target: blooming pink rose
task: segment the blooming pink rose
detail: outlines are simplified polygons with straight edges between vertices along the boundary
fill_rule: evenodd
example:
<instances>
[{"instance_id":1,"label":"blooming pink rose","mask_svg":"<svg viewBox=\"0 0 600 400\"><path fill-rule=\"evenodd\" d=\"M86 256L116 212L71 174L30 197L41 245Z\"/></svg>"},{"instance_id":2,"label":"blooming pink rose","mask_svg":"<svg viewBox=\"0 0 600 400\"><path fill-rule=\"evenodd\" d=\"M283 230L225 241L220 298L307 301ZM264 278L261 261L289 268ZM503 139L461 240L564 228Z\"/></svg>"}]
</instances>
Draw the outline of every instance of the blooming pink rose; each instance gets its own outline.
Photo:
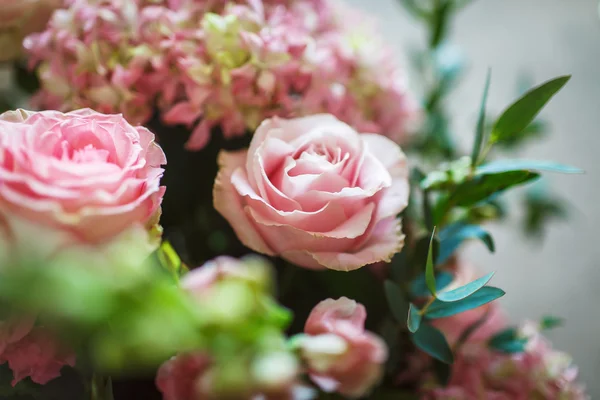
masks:
<instances>
[{"instance_id":1,"label":"blooming pink rose","mask_svg":"<svg viewBox=\"0 0 600 400\"><path fill-rule=\"evenodd\" d=\"M498 302L495 301L479 307L445 318L435 319L431 321L432 325L442 331L449 343L454 344L468 328L485 317L485 321L474 331L470 335L468 341L485 341L494 335L507 327L508 321ZM455 279L445 290L451 290L465 285L481 277L478 270L471 264L464 262L457 262L452 268L455 274Z\"/></svg>"},{"instance_id":2,"label":"blooming pink rose","mask_svg":"<svg viewBox=\"0 0 600 400\"><path fill-rule=\"evenodd\" d=\"M154 135L143 127L133 127L119 115L103 115L88 109L64 114L56 111L32 112L20 110L0 115L0 227L4 235L0 241L10 243L8 252L32 243L26 232L38 229L48 231L42 239L55 240L64 235L63 245L75 243L98 244L115 237L134 225L142 227L157 224L160 211L160 205L165 188L159 185L163 171L161 165L166 163L165 154L154 141Z\"/></svg>"},{"instance_id":3,"label":"blooming pink rose","mask_svg":"<svg viewBox=\"0 0 600 400\"><path fill-rule=\"evenodd\" d=\"M379 380L383 371L383 365L387 358L387 348L382 339L364 330L364 324L366 317L366 311L363 305L359 304L352 300L344 297L337 300L328 299L318 304L313 310L307 319L304 331L306 335L299 339L299 345L311 378L322 390L329 392L338 392L345 396L352 397L360 397L366 394Z\"/></svg>"},{"instance_id":4,"label":"blooming pink rose","mask_svg":"<svg viewBox=\"0 0 600 400\"><path fill-rule=\"evenodd\" d=\"M401 231L401 223L397 216L407 205L409 192L408 173L405 156L395 143L383 136L374 134L359 134L349 126L330 115L316 115L288 120L275 118L264 121L255 133L248 150L236 152L222 152L219 158L220 170L214 186L214 206L230 223L243 243L255 251L270 255L279 255L289 261L308 268L319 269L328 268L348 271L383 260L388 260L402 248L404 237Z\"/></svg>"}]
</instances>

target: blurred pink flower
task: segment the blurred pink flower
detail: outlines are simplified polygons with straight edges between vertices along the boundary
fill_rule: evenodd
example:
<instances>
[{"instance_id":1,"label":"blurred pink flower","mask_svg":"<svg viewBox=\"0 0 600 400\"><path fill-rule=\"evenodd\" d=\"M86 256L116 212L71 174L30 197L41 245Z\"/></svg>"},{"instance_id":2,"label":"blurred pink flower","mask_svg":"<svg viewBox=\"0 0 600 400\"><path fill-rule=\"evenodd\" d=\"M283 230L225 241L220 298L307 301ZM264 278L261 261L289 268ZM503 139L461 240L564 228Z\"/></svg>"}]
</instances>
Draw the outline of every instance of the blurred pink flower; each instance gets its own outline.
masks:
<instances>
[{"instance_id":1,"label":"blurred pink flower","mask_svg":"<svg viewBox=\"0 0 600 400\"><path fill-rule=\"evenodd\" d=\"M0 115L0 227L3 232L2 241L10 252L26 248L32 250L30 235L34 230L39 241L61 241L62 236L73 243L88 244L99 244L110 240L133 226L150 227L158 222L162 197L165 189L160 184L165 157L159 146L154 143L154 135L145 128L134 128L118 115L105 115L89 110L81 110L65 114L56 111L34 112L18 110Z\"/></svg>"},{"instance_id":2,"label":"blurred pink flower","mask_svg":"<svg viewBox=\"0 0 600 400\"><path fill-rule=\"evenodd\" d=\"M49 19L53 11L63 5L63 0L0 0L0 62L9 61L17 58L22 55L23 50L22 45L23 38L29 34L44 30Z\"/></svg>"},{"instance_id":3,"label":"blurred pink flower","mask_svg":"<svg viewBox=\"0 0 600 400\"><path fill-rule=\"evenodd\" d=\"M300 385L298 381L299 369L297 357L286 348L284 338L270 335L268 346L262 346L258 349L248 349L236 359L238 376L226 385L220 378L224 365L219 363L218 356L213 357L206 349L179 355L164 363L159 370L156 380L157 385L165 400L191 400L227 398L245 400L309 400L306 396L307 389ZM261 257L249 256L239 259L223 256L210 261L186 274L181 281L182 288L191 294L201 307L205 320L217 327L226 324L230 330L242 320L249 318L261 318L265 308L260 309L254 316L247 313L252 310L252 302L256 300L263 306L268 302L267 298L261 297L261 293L271 289L270 272ZM235 288L235 295L232 291L218 292L223 288ZM249 297L243 297L244 288L251 292ZM237 301L231 298L242 293L242 298ZM238 284L243 282L243 286L227 286ZM225 379L232 379L227 374Z\"/></svg>"},{"instance_id":4,"label":"blurred pink flower","mask_svg":"<svg viewBox=\"0 0 600 400\"><path fill-rule=\"evenodd\" d=\"M366 317L366 311L364 306L342 296L339 300L328 299L321 302L313 309L306 322L304 331L305 335L298 339L298 345L307 367L311 379L323 390L327 392L338 392L345 396L354 398L366 395L379 380L383 372L383 365L387 358L387 348L383 340L375 335L364 330L364 324Z\"/></svg>"},{"instance_id":5,"label":"blurred pink flower","mask_svg":"<svg viewBox=\"0 0 600 400\"><path fill-rule=\"evenodd\" d=\"M209 394L205 394L200 393L202 375L207 372L211 364L210 358L202 353L177 356L166 362L159 368L156 379L156 385L161 392L164 400L198 400L207 398Z\"/></svg>"},{"instance_id":6,"label":"blurred pink flower","mask_svg":"<svg viewBox=\"0 0 600 400\"><path fill-rule=\"evenodd\" d=\"M360 134L331 115L317 115L287 120L276 118L264 121L257 130L247 151L222 152L219 159L221 169L215 182L214 193L214 207L227 219L245 245L258 252L270 255L276 254L298 265L315 269L353 270L372 263L389 259L403 247L403 238L400 221L396 216L407 206L409 189L407 160L399 147L389 139L376 134Z\"/></svg>"},{"instance_id":7,"label":"blurred pink flower","mask_svg":"<svg viewBox=\"0 0 600 400\"><path fill-rule=\"evenodd\" d=\"M34 327L35 318L18 318L14 317L0 323L0 365L7 362L14 375L12 383L13 387L21 380L28 377L34 382L42 385L59 376L63 366L75 366L75 355L60 344L50 331L42 327Z\"/></svg>"},{"instance_id":8,"label":"blurred pink flower","mask_svg":"<svg viewBox=\"0 0 600 400\"><path fill-rule=\"evenodd\" d=\"M577 369L571 363L571 358L564 353L553 350L547 340L537 333L531 339L524 353L510 355L494 352L482 343L465 345L458 354L452 367L452 374L447 387L437 387L430 383L425 385L422 399L455 399L476 400L482 398L504 400L524 400L537 399L560 400L582 400L589 399L583 386L576 381Z\"/></svg>"},{"instance_id":9,"label":"blurred pink flower","mask_svg":"<svg viewBox=\"0 0 600 400\"><path fill-rule=\"evenodd\" d=\"M494 331L478 337L474 335L457 349L450 379L446 386L439 386L431 369L431 359L421 353L409 356L409 373L405 372L401 380L405 382L407 378L419 382L423 400L477 400L481 399L514 400L546 399L551 400L584 400L589 399L583 386L577 382L577 369L567 354L554 350L546 339L539 333L535 324L527 323L520 328L520 334L529 340L523 353L507 354L495 351L487 345L487 340ZM470 321L456 320L457 323L464 322L470 324ZM463 329L469 326L464 324Z\"/></svg>"}]
</instances>

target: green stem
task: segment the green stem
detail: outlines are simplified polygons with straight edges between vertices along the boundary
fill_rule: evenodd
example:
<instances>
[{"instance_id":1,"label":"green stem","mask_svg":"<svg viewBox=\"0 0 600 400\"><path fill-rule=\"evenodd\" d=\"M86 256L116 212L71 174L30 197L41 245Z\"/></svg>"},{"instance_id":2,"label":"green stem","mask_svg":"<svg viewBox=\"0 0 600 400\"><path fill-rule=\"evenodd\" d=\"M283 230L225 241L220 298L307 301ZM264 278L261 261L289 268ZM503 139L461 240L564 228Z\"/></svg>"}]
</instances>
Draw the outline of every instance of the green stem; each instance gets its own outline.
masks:
<instances>
[{"instance_id":1,"label":"green stem","mask_svg":"<svg viewBox=\"0 0 600 400\"><path fill-rule=\"evenodd\" d=\"M114 400L112 386L112 382L110 377L106 377L95 373L92 376L90 384L90 400Z\"/></svg>"}]
</instances>

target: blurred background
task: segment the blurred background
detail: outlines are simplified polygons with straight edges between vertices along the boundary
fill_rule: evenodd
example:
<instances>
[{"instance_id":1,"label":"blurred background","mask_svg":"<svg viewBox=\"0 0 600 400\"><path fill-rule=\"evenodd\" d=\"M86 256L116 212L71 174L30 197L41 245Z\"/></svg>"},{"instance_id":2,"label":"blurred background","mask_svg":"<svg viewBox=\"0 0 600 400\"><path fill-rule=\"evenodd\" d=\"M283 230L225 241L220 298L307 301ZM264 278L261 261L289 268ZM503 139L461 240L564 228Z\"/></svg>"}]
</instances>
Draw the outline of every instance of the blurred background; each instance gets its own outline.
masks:
<instances>
[{"instance_id":1,"label":"blurred background","mask_svg":"<svg viewBox=\"0 0 600 400\"><path fill-rule=\"evenodd\" d=\"M572 74L572 79L544 110L541 117L551 124L549 135L544 139L534 140L511 157L552 160L580 167L586 171L585 175L546 175L554 193L570 203L569 220L550 223L543 242L527 239L518 228L520 216L515 213L506 224L489 227L496 241L497 253L492 255L479 243L473 244L464 255L485 270L495 270L494 284L506 290L507 294L502 300L511 318L516 322L525 318L537 319L544 315L550 314L566 318L566 325L548 333L556 347L573 355L592 398L600 397L600 381L596 378L600 368L600 247L597 241L600 222L600 82L598 75L600 60L600 20L597 0L475 0L459 14L450 34L452 43L460 48L467 64L465 77L449 97L448 108L452 113L454 127L465 150L471 147L477 111L488 67L493 68L488 108L495 115L517 97L516 84L522 73L528 73L537 84L559 75ZM397 0L347 0L358 7L362 7L381 21L380 28L388 41L395 45L399 56L406 58L410 49L425 47L426 41L423 29L406 13ZM509 200L517 202L518 196Z\"/></svg>"}]
</instances>

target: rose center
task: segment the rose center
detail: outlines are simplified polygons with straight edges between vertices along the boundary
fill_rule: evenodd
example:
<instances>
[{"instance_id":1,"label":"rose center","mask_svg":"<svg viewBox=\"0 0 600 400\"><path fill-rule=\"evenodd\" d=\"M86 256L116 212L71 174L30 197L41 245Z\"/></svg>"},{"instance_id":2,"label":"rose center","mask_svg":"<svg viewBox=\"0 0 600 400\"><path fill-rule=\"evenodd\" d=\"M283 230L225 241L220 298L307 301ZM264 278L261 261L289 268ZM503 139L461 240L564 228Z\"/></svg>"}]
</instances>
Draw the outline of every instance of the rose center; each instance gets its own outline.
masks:
<instances>
[{"instance_id":1,"label":"rose center","mask_svg":"<svg viewBox=\"0 0 600 400\"><path fill-rule=\"evenodd\" d=\"M101 149L97 149L92 143L79 148L74 148L67 140L62 141L60 146L61 152L59 156L60 160L69 160L75 163L109 163L110 154L107 150Z\"/></svg>"}]
</instances>

